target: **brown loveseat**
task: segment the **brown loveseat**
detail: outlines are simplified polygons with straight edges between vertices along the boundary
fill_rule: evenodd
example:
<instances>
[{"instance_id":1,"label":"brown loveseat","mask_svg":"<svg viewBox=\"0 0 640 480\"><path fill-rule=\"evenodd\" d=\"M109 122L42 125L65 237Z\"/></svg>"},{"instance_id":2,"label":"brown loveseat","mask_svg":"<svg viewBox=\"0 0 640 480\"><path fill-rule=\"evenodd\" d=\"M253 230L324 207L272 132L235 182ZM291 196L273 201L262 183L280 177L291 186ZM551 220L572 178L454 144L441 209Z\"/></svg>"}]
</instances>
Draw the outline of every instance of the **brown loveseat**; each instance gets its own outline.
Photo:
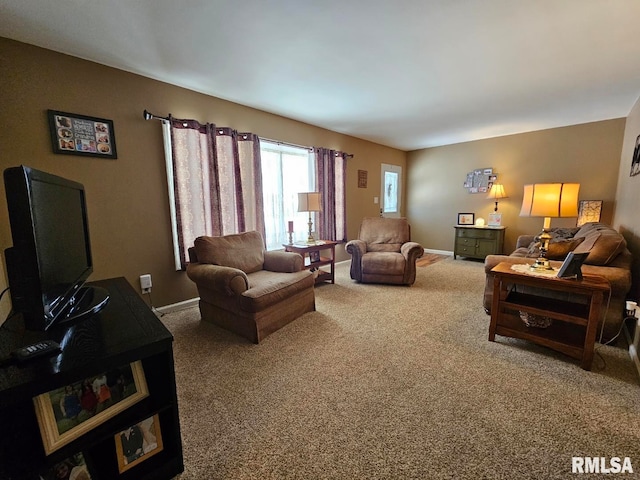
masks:
<instances>
[{"instance_id":1,"label":"brown loveseat","mask_svg":"<svg viewBox=\"0 0 640 480\"><path fill-rule=\"evenodd\" d=\"M424 249L420 244L411 241L410 226L406 218L389 218L372 217L363 219L357 240L353 240L347 243L345 247L347 252L352 256L350 274L352 279L365 283L381 283L411 285L415 282L416 270L416 260L423 255Z\"/></svg>"},{"instance_id":2,"label":"brown loveseat","mask_svg":"<svg viewBox=\"0 0 640 480\"><path fill-rule=\"evenodd\" d=\"M625 238L614 229L604 223L590 222L578 228L568 229L551 229L552 238L547 256L553 267L559 267L569 251L582 252L590 252L582 268L583 273L603 276L609 281L611 288L611 297L606 314L602 338L606 340L613 338L618 332L624 319L625 301L631 286L631 270L632 256L627 248ZM493 289L493 277L489 271L500 262L507 262L513 264L533 263L539 252L539 246L534 235L523 235L518 238L515 251L508 256L502 255L488 255L485 260L486 283L484 293L484 309L490 315ZM558 297L554 292L546 291L537 293L543 296ZM600 334L601 324L598 328L598 339ZM580 299L570 298L576 302Z\"/></svg>"},{"instance_id":3,"label":"brown loveseat","mask_svg":"<svg viewBox=\"0 0 640 480\"><path fill-rule=\"evenodd\" d=\"M199 305L202 319L213 323L257 343L270 334L307 312L315 310L314 279L312 272L303 269L303 259L299 254L279 251L265 251L262 235L256 231L218 237L199 236L189 250L191 263L187 266L187 276L196 283L200 298Z\"/></svg>"}]
</instances>

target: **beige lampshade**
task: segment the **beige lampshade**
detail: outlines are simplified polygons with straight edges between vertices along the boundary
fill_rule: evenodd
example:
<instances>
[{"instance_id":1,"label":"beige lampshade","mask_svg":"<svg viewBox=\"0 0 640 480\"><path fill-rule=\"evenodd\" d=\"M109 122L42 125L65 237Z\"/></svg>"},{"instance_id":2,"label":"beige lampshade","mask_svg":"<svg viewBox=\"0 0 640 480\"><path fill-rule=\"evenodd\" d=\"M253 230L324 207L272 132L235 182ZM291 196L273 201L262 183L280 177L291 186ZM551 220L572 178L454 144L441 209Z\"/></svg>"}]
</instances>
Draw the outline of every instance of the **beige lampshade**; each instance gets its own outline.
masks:
<instances>
[{"instance_id":1,"label":"beige lampshade","mask_svg":"<svg viewBox=\"0 0 640 480\"><path fill-rule=\"evenodd\" d=\"M578 195L580 184L576 183L550 183L548 184L534 184L524 185L524 192L522 205L520 216L541 217L578 217Z\"/></svg>"},{"instance_id":2,"label":"beige lampshade","mask_svg":"<svg viewBox=\"0 0 640 480\"><path fill-rule=\"evenodd\" d=\"M501 184L494 183L491 188L488 194L487 198L489 199L496 200L504 198L508 198L505 192L504 186Z\"/></svg>"},{"instance_id":3,"label":"beige lampshade","mask_svg":"<svg viewBox=\"0 0 640 480\"><path fill-rule=\"evenodd\" d=\"M312 212L321 211L321 194L318 192L303 192L298 194L298 212Z\"/></svg>"}]
</instances>

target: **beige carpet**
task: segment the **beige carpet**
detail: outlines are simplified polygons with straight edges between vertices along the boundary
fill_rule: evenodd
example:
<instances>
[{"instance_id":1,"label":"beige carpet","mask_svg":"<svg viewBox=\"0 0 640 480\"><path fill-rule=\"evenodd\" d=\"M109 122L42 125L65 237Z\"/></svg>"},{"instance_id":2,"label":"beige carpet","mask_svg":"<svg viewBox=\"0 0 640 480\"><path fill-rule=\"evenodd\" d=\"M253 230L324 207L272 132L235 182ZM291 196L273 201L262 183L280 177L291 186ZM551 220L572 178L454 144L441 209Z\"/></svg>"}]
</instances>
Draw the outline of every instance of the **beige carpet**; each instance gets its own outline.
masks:
<instances>
[{"instance_id":1,"label":"beige carpet","mask_svg":"<svg viewBox=\"0 0 640 480\"><path fill-rule=\"evenodd\" d=\"M197 308L166 315L162 319L175 336L175 362L186 471L179 479L571 479L571 456L630 456L636 474L624 478L640 478L640 389L636 373L625 348L601 347L592 372L583 371L576 360L526 342L498 337L497 343L487 342L488 319L481 306L483 275L482 263L449 258L418 270L416 285L409 287L355 284L349 278L347 262L337 265L337 283L316 288L317 312L308 313L256 345L199 320Z\"/></svg>"}]
</instances>

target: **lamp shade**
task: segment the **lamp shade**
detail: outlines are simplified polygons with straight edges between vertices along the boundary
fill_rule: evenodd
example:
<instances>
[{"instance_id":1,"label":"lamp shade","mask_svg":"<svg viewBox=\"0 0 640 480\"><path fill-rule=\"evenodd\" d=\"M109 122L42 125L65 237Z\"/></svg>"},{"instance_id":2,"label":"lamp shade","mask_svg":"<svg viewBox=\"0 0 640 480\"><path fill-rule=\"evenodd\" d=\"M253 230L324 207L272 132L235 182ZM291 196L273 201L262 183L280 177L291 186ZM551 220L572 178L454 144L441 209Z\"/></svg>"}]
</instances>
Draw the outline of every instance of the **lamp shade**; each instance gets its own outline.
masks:
<instances>
[{"instance_id":1,"label":"lamp shade","mask_svg":"<svg viewBox=\"0 0 640 480\"><path fill-rule=\"evenodd\" d=\"M578 195L580 184L576 183L550 183L548 184L534 184L524 185L524 192L522 205L520 216L539 217L578 217Z\"/></svg>"},{"instance_id":2,"label":"lamp shade","mask_svg":"<svg viewBox=\"0 0 640 480\"><path fill-rule=\"evenodd\" d=\"M487 197L488 199L499 200L497 199L507 198L504 188L505 187L501 184L494 183L491 187Z\"/></svg>"},{"instance_id":3,"label":"lamp shade","mask_svg":"<svg viewBox=\"0 0 640 480\"><path fill-rule=\"evenodd\" d=\"M321 194L318 192L302 192L298 194L298 212L304 212L321 211Z\"/></svg>"}]
</instances>

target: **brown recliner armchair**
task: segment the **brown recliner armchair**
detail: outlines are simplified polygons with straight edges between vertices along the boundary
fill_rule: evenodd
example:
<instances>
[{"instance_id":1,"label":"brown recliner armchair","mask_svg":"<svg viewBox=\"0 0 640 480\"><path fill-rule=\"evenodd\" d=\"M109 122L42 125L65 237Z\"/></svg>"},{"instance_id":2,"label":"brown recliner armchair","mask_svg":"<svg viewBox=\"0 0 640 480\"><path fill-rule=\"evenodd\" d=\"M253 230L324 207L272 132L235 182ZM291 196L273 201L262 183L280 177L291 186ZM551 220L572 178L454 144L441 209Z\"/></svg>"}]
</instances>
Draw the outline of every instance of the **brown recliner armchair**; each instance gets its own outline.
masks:
<instances>
[{"instance_id":1,"label":"brown recliner armchair","mask_svg":"<svg viewBox=\"0 0 640 480\"><path fill-rule=\"evenodd\" d=\"M424 249L420 244L411 241L410 226L406 218L389 218L372 217L363 219L357 240L352 240L346 244L346 251L352 256L350 274L352 279L364 283L381 283L407 285L411 285L415 282L416 270L416 260L423 255Z\"/></svg>"},{"instance_id":2,"label":"brown recliner armchair","mask_svg":"<svg viewBox=\"0 0 640 480\"><path fill-rule=\"evenodd\" d=\"M279 251L266 251L262 235L257 231L217 237L198 236L189 252L191 262L187 266L187 276L196 283L200 299L199 303L201 318L258 343L267 336L307 312L315 310L314 279L312 272L303 269L303 259L299 254Z\"/></svg>"}]
</instances>

